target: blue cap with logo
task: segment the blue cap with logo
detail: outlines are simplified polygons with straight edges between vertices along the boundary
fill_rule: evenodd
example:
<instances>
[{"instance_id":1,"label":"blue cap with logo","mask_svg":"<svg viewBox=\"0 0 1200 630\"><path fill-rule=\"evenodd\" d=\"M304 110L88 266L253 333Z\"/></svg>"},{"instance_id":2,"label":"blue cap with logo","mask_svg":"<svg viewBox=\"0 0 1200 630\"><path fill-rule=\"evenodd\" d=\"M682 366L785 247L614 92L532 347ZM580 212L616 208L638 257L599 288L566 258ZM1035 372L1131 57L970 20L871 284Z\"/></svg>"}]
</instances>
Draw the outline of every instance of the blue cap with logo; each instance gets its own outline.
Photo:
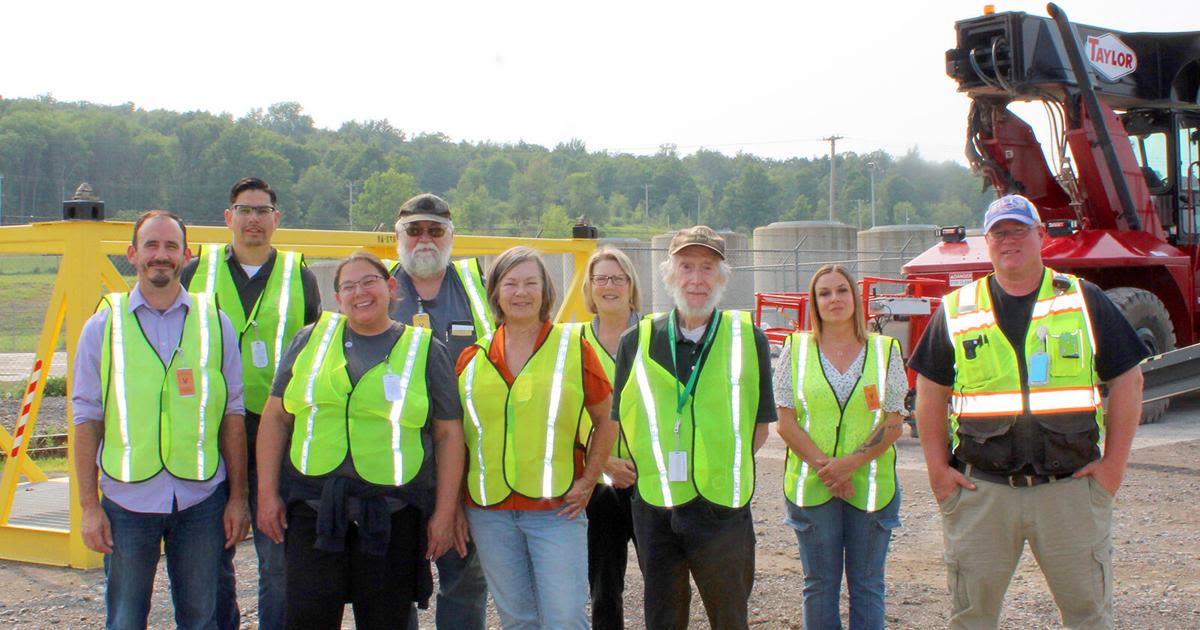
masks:
<instances>
[{"instance_id":1,"label":"blue cap with logo","mask_svg":"<svg viewBox=\"0 0 1200 630\"><path fill-rule=\"evenodd\" d=\"M983 229L985 233L989 231L993 225L1002 220L1013 220L1028 225L1034 225L1041 222L1040 216L1036 207L1030 200L1020 195L1006 195L996 200L990 204L985 215Z\"/></svg>"}]
</instances>

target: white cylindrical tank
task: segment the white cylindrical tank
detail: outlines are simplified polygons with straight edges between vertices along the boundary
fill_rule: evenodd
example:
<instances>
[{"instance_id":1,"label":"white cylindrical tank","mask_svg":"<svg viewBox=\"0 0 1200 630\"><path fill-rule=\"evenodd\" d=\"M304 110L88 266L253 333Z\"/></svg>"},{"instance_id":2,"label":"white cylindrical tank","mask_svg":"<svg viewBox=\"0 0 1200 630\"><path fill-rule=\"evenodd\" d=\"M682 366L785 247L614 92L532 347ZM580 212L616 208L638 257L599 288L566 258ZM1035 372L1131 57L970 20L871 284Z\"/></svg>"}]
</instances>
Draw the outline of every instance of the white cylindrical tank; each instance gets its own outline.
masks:
<instances>
[{"instance_id":1,"label":"white cylindrical tank","mask_svg":"<svg viewBox=\"0 0 1200 630\"><path fill-rule=\"evenodd\" d=\"M875 227L858 233L859 275L893 278L900 278L903 265L938 242L939 238L936 225L889 225ZM901 285L882 284L876 286L880 292L897 292Z\"/></svg>"},{"instance_id":2,"label":"white cylindrical tank","mask_svg":"<svg viewBox=\"0 0 1200 630\"><path fill-rule=\"evenodd\" d=\"M843 264L856 273L858 264L856 228L834 221L788 221L774 223L754 229L754 284L758 292L775 292L806 293L812 274L825 263ZM774 312L764 312L764 326L783 326L785 321Z\"/></svg>"}]
</instances>

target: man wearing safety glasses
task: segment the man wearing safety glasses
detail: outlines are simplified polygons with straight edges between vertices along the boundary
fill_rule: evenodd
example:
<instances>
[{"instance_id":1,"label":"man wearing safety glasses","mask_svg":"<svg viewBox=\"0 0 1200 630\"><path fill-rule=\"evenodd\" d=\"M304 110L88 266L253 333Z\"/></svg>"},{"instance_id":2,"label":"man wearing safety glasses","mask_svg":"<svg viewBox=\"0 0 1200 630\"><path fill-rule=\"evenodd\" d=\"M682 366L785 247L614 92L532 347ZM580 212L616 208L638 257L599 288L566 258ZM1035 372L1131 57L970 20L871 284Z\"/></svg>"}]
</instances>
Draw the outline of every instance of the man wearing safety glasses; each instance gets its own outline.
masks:
<instances>
[{"instance_id":1,"label":"man wearing safety glasses","mask_svg":"<svg viewBox=\"0 0 1200 630\"><path fill-rule=\"evenodd\" d=\"M194 292L215 293L221 310L228 316L238 333L244 373L251 521L256 520L257 508L255 453L257 428L278 361L294 335L302 326L316 322L322 309L317 281L298 252L278 251L271 244L280 220L275 191L263 180L248 176L235 183L230 192L230 206L224 210L224 221L232 232L231 244L205 243L198 258L184 268L182 284ZM283 548L255 528L254 540L259 568L258 603L259 628L267 630L283 627L285 586ZM218 588L217 623L220 630L231 630L240 627L240 613L237 605L233 563L235 548L225 550Z\"/></svg>"},{"instance_id":2,"label":"man wearing safety glasses","mask_svg":"<svg viewBox=\"0 0 1200 630\"><path fill-rule=\"evenodd\" d=\"M446 201L435 195L426 193L415 196L401 205L395 226L398 260L384 261L396 280L396 298L391 307L391 319L410 325L428 328L445 344L451 360L456 360L463 350L495 329L494 319L488 307L481 266L475 258L451 261L454 231L449 207ZM441 630L482 630L486 624L487 587L473 544L468 544L468 555L464 558L453 552L442 555L437 561L439 586L436 611L436 626ZM410 628L417 628L415 614L410 616Z\"/></svg>"}]
</instances>

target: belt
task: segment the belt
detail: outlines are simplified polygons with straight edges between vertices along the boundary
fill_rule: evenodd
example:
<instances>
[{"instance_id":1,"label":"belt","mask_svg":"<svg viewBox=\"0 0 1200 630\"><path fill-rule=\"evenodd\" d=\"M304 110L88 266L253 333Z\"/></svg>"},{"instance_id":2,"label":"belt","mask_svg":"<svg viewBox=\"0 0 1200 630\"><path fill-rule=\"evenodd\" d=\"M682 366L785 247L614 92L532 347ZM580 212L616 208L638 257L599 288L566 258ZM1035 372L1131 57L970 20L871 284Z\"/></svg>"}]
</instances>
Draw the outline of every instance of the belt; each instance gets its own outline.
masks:
<instances>
[{"instance_id":1,"label":"belt","mask_svg":"<svg viewBox=\"0 0 1200 630\"><path fill-rule=\"evenodd\" d=\"M1031 487L1048 483L1071 477L1073 473L1066 473L1050 475L1004 474L992 473L979 470L972 465L956 461L954 467L968 477L980 480L1009 486L1015 488Z\"/></svg>"}]
</instances>

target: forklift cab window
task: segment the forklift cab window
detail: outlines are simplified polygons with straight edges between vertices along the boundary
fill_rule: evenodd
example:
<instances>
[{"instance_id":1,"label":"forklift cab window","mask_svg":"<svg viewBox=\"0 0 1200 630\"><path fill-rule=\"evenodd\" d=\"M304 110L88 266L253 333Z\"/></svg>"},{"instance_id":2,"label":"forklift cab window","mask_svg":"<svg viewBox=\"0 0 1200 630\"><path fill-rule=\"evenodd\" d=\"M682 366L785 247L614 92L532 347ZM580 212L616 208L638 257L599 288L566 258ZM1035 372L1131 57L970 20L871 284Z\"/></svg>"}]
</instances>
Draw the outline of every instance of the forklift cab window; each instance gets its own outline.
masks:
<instances>
[{"instance_id":1,"label":"forklift cab window","mask_svg":"<svg viewBox=\"0 0 1200 630\"><path fill-rule=\"evenodd\" d=\"M1135 155L1147 184L1152 194L1161 194L1167 191L1168 185L1168 153L1167 134L1162 132L1154 132L1141 135L1131 135L1130 140Z\"/></svg>"},{"instance_id":2,"label":"forklift cab window","mask_svg":"<svg viewBox=\"0 0 1200 630\"><path fill-rule=\"evenodd\" d=\"M1181 215L1185 216L1190 213L1193 218L1191 226L1194 231L1200 224L1200 119L1183 121L1179 128L1179 169L1181 184L1179 188Z\"/></svg>"}]
</instances>

